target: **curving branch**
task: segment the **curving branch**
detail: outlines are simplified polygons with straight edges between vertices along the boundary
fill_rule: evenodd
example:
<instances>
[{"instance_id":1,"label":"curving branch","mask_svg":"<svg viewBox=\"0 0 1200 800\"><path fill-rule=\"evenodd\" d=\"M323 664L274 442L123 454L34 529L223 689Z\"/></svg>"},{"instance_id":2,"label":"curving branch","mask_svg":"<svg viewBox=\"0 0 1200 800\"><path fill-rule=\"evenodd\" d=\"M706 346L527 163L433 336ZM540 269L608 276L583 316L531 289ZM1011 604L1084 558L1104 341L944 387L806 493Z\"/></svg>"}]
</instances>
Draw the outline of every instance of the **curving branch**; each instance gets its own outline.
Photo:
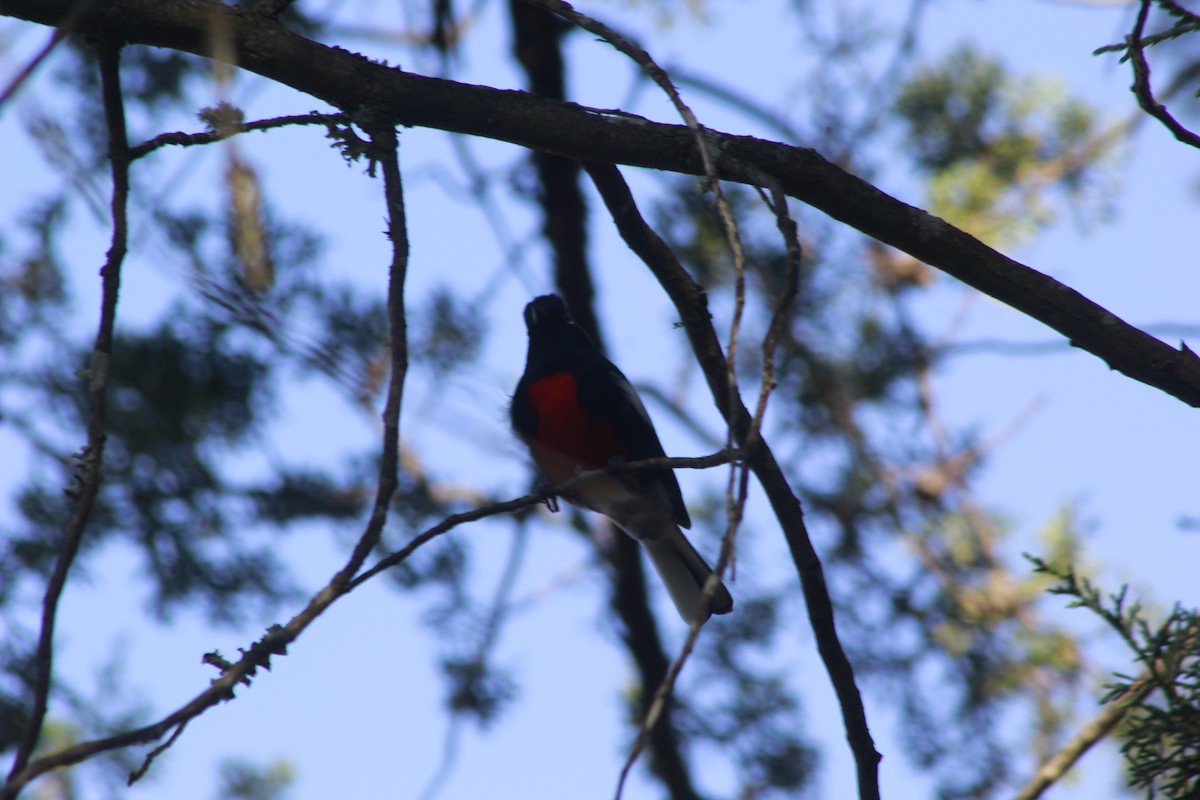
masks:
<instances>
[{"instance_id":1,"label":"curving branch","mask_svg":"<svg viewBox=\"0 0 1200 800\"><path fill-rule=\"evenodd\" d=\"M727 443L737 438L742 447L752 449L758 445L768 400L776 385L774 377L775 353L780 335L797 292L801 252L795 224L788 211L786 198L775 182L765 177L764 184L770 187L770 199L763 197L776 216L777 226L783 238L787 264L784 286L778 297L768 330L761 344L762 364L759 396L755 412L747 428L739 434L735 429L734 418L727 414ZM614 220L631 247L635 241L647 246L642 259L659 259L663 270L686 274L665 244L640 216L631 193L615 166L592 163L585 167L609 208ZM628 775L650 737L655 734L657 722L666 710L676 682L697 643L703 621L694 621L682 648L657 687L638 734L620 774L615 800L621 800ZM746 464L732 464L726 490L726 526L718 559L703 589L704 602L711 598L733 559L735 538L743 518L748 492L749 469ZM736 292L738 296L726 359L725 372L731 408L741 403L733 362L740 310L744 301L744 278L739 268ZM860 797L879 797L877 775L872 768L866 773L860 771ZM737 262L741 257L735 223L727 229ZM823 602L831 603L827 593Z\"/></svg>"},{"instance_id":2,"label":"curving branch","mask_svg":"<svg viewBox=\"0 0 1200 800\"><path fill-rule=\"evenodd\" d=\"M36 709L27 735L6 783L0 789L0 800L11 800L32 780L49 771L85 760L103 752L158 740L174 729L169 742L149 755L147 763L173 742L188 722L219 703L232 698L235 686L248 683L260 667L268 667L270 655L280 655L320 614L354 587L353 579L379 541L398 482L400 413L407 366L407 342L403 295L409 252L394 126L387 120L373 120L369 125L372 135L372 157L382 165L388 214L388 235L394 246L387 294L391 351L391 376L383 418L384 426L377 491L371 515L348 561L287 625L274 626L235 663L221 663L222 676L185 705L151 725L69 747L33 761L28 760L45 708ZM102 322L93 360L91 383L92 412L89 421L89 454L75 513L65 542L47 593L48 614L43 617L43 642L47 640L47 619L52 634L53 610L62 581L56 576L69 565L98 485L99 457L103 444L104 380L111 343L120 264L125 248L124 200L128 190L128 153L116 74L116 50L101 45L101 60L107 113L113 141L114 183L114 235L105 274ZM130 776L135 781L145 769ZM45 678L49 679L48 655Z\"/></svg>"},{"instance_id":3,"label":"curving branch","mask_svg":"<svg viewBox=\"0 0 1200 800\"><path fill-rule=\"evenodd\" d=\"M76 459L76 475L66 493L75 503L58 547L58 554L44 594L39 639L35 656L35 673L30 715L9 772L9 779L24 770L41 736L53 680L53 642L59 602L99 492L106 436L107 390L122 266L127 250L128 229L127 216L130 158L119 69L120 44L107 40L99 43L98 50L102 97L109 138L109 154L113 184L111 204L112 224L111 244L101 271L102 281L100 319L88 373L88 402L87 443Z\"/></svg>"},{"instance_id":4,"label":"curving branch","mask_svg":"<svg viewBox=\"0 0 1200 800\"><path fill-rule=\"evenodd\" d=\"M833 608L823 570L804 523L803 511L766 441L757 433L756 421L742 402L736 386L730 383L726 359L712 325L705 294L681 265L667 245L644 220L620 171L614 165L587 162L584 166L604 200L623 239L651 270L675 305L716 404L740 447L745 447L745 460L763 487L781 527L798 572L810 620L819 651L837 695L848 740L856 762L860 800L879 800L878 768L880 757L869 731L864 708L851 665L837 635ZM725 541L717 568L719 573L729 556L729 541Z\"/></svg>"},{"instance_id":5,"label":"curving branch","mask_svg":"<svg viewBox=\"0 0 1200 800\"><path fill-rule=\"evenodd\" d=\"M386 108L399 123L485 137L559 155L699 175L705 174L692 131L685 126L655 123L639 117L543 99L523 92L500 90L411 74L308 39L267 18L210 0L165 3L158 0L111 0L92 9L75 22L77 30L94 35L114 34L126 42L166 47L211 57L210 33L214 25L229 33L228 52L237 65L351 112L366 108ZM814 150L707 130L704 135L716 157L716 170L720 178L752 183L747 165L775 178L786 193L863 232L953 276L1060 332L1074 345L1093 354L1127 376L1157 388L1194 407L1200 407L1200 359L1185 346L1175 349L1123 320L1067 286L996 251L949 224L888 195L826 160ZM76 0L0 0L0 13L57 27L76 9Z\"/></svg>"},{"instance_id":6,"label":"curving branch","mask_svg":"<svg viewBox=\"0 0 1200 800\"><path fill-rule=\"evenodd\" d=\"M1149 64L1145 54L1147 43L1144 39L1144 32L1153 0L1142 0L1132 33L1126 39L1128 57L1131 63L1134 79L1131 89L1143 111L1158 120L1182 143L1200 148L1200 136L1188 129L1171 114L1165 105L1155 98L1151 85Z\"/></svg>"},{"instance_id":7,"label":"curving branch","mask_svg":"<svg viewBox=\"0 0 1200 800\"><path fill-rule=\"evenodd\" d=\"M619 633L642 686L638 701L643 719L652 716L658 707L665 723L655 727L649 740L651 773L660 781L670 800L698 800L682 737L672 719L674 705L668 700L658 704L651 700L653 687L664 685L669 663L654 614L651 609L639 543L619 532L599 553L610 577L609 604L618 622ZM535 149L530 156L539 180L538 203L543 219L542 230L550 246L553 262L554 284L576 321L603 351L604 337L594 306L594 282L587 250L588 208L580 183L579 161ZM596 24L562 3L545 0L509 0L514 54L524 70L532 94L557 101L567 100L566 75L561 38L576 25L592 28L594 33L618 36L607 29L595 30Z\"/></svg>"},{"instance_id":8,"label":"curving branch","mask_svg":"<svg viewBox=\"0 0 1200 800\"><path fill-rule=\"evenodd\" d=\"M234 663L223 662L216 654L205 655L204 662L221 666L221 676L211 682L210 686L180 707L154 723L110 736L83 742L32 760L0 786L0 800L12 800L33 780L51 771L82 762L102 753L159 740L173 730L170 744L187 723L221 702L232 699L237 685L249 685L260 667L269 667L271 655L285 655L287 646L296 640L311 623L333 603L376 575L403 562L424 544L460 525L488 517L522 510L546 501L548 495L532 494L511 500L494 503L450 516L414 537L404 548L393 553L352 579L348 576L361 567L367 553L357 546L347 565L310 599L306 607L284 625L273 626ZM722 450L707 456L658 458L621 465L624 472L668 468L704 469L729 463L742 457L740 451ZM377 540L386 516L386 503L380 503L384 495L394 492L394 483L381 475L380 488L377 492L376 505L360 542L369 539ZM580 482L592 479L607 472L602 469L583 473L550 489L552 494L568 491ZM150 757L157 756L163 748L155 748ZM141 777L136 771L131 779Z\"/></svg>"}]
</instances>

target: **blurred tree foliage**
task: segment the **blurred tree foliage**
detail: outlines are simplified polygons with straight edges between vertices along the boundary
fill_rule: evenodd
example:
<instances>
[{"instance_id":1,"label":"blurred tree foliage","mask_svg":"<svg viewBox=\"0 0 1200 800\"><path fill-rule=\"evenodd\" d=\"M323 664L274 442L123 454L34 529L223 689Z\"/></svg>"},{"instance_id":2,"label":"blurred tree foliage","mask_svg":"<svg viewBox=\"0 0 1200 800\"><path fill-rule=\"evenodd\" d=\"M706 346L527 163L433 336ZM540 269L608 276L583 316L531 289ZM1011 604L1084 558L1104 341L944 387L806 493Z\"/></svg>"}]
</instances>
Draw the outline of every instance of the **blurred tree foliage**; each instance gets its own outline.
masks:
<instances>
[{"instance_id":1,"label":"blurred tree foliage","mask_svg":"<svg viewBox=\"0 0 1200 800\"><path fill-rule=\"evenodd\" d=\"M239 759L232 759L222 763L220 770L220 788L216 797L222 800L282 800L288 796L288 790L294 781L294 770L288 762L279 761L263 767Z\"/></svg>"},{"instance_id":2,"label":"blurred tree foliage","mask_svg":"<svg viewBox=\"0 0 1200 800\"><path fill-rule=\"evenodd\" d=\"M991 447L982 432L945 429L928 389L943 353L913 316L914 299L935 282L932 269L798 208L805 255L795 309L782 337L769 433L822 538L842 636L857 671L894 705L912 758L934 777L944 798L989 798L1048 756L1068 732L1085 664L1077 637L1041 614L1038 601L1052 578L1029 574L1008 545L1005 515L976 498L971 486ZM387 316L380 297L339 278L315 230L284 217L269 194L246 206L239 193L261 191L252 164L226 171L222 207L157 202L151 188L165 167L138 173L134 200L148 210L159 261L174 264L175 291L150 322L120 327L110 379L109 441L102 490L78 566L120 541L140 558L148 601L159 620L181 607L204 608L214 622L231 624L296 599L298 588L278 552L288 531L303 522L337 532L363 518L374 480L375 451L348 453L321 469L255 457L280 415L279 397L313 380L331 385L352 406L375 407L387 369ZM1112 138L1087 107L1047 79L1020 74L982 50L964 46L939 59L918 57L922 17L914 14L906 31L884 28L848 12L831 22L810 3L795 3L792 14L812 50L793 79L812 89L809 109L786 116L744 98L740 110L800 131L803 141L863 176L902 172L922 182L931 212L1006 248L1037 236L1065 207L1102 210ZM71 224L103 201L106 139L90 47L71 36L53 60L54 95L30 117L31 139L62 176L60 183L29 191L25 213L0 228L0 422L22 441L29 464L22 485L10 488L0 545L0 751L11 751L28 718L36 619L30 603L51 567L71 501L64 493L85 422L87 334L69 321L83 313L81 274L62 253ZM710 627L669 721L683 748L720 754L739 777L741 797L787 796L811 784L822 744L804 717L801 688L775 654L801 612L790 588L739 594L736 624ZM520 677L490 663L489 646L503 620L464 583L472 554L469 537L445 537L390 573L397 590L423 592L427 623L441 643L447 712L497 726L519 694ZM410 337L416 380L442 380L480 361L488 334L480 302L441 286L413 300ZM732 301L733 269L711 197L676 179L666 179L653 215L660 229L718 306ZM194 108L210 67L200 59L166 50L130 47L121 62L130 116L142 139L159 132L162 118ZM785 253L750 190L730 187L730 201L743 227L751 292L741 369L747 386L759 378L754 346L784 279ZM437 63L450 78L476 42L452 3L435 0L418 8L426 31L399 51L419 63ZM417 454L404 461L390 544L456 508ZM522 159L506 175L476 174L479 203L521 199L554 220L545 170ZM291 782L290 769L231 762L222 770L222 797L281 798ZM87 735L113 729L129 709L84 702L73 686L58 685L55 713ZM1079 560L1078 521L1066 510L1045 525L1048 561L1063 565ZM347 22L297 3L282 16L294 29L332 42ZM550 28L528 43L561 56L566 28ZM721 515L722 499L692 497L700 526ZM533 85L557 87L544 60L527 67ZM769 531L749 531L742 544L751 550ZM669 402L672 386L662 384L648 393ZM259 254L248 257L247 237L257 237ZM684 792L664 777L664 792ZM632 713L649 686L630 699Z\"/></svg>"},{"instance_id":3,"label":"blurred tree foliage","mask_svg":"<svg viewBox=\"0 0 1200 800\"><path fill-rule=\"evenodd\" d=\"M1053 192L1063 195L1058 204L1097 201L1096 194L1085 191L1098 170L1097 130L1091 109L1065 96L1056 81L1015 77L998 61L966 48L951 53L941 64L920 68L902 88L895 105L917 168L928 177L929 211L999 247L1011 247L1028 239L1054 218Z\"/></svg>"}]
</instances>

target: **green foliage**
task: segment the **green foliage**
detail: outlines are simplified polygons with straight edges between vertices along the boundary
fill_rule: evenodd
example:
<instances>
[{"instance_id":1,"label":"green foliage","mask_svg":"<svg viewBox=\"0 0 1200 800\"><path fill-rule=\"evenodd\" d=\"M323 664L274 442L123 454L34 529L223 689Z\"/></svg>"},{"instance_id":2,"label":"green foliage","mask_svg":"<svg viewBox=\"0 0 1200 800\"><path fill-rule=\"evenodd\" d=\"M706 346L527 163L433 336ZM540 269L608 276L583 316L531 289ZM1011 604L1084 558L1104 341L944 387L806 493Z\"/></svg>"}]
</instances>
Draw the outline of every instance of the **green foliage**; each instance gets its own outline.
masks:
<instances>
[{"instance_id":1,"label":"green foliage","mask_svg":"<svg viewBox=\"0 0 1200 800\"><path fill-rule=\"evenodd\" d=\"M922 70L903 85L894 105L917 165L928 177L929 211L997 246L1008 247L1024 242L1055 218L1050 193L1057 187L1073 199L1078 199L1106 145L1098 139L1093 113L1081 102L1065 98L1060 84L1047 80L1014 78L999 62L970 49L959 49L935 66Z\"/></svg>"},{"instance_id":2,"label":"green foliage","mask_svg":"<svg viewBox=\"0 0 1200 800\"><path fill-rule=\"evenodd\" d=\"M1173 800L1192 800L1200 791L1200 670L1200 613L1176 604L1161 622L1151 622L1151 615L1138 601L1129 602L1127 585L1108 595L1069 567L1055 567L1035 557L1028 557L1037 572L1058 579L1049 592L1074 599L1069 606L1087 609L1104 621L1123 641L1141 671L1137 676L1115 673L1101 702L1127 704L1121 736L1130 787L1144 790L1147 798L1164 797Z\"/></svg>"}]
</instances>

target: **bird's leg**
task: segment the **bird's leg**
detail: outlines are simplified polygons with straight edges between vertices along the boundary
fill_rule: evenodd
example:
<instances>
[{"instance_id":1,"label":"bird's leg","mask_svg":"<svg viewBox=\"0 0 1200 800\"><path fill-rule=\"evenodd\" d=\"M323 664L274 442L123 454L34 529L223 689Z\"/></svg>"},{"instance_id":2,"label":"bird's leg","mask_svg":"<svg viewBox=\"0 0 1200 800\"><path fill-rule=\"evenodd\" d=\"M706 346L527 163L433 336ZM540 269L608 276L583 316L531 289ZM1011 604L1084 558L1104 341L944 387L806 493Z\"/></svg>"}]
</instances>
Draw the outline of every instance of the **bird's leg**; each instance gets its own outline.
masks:
<instances>
[{"instance_id":1,"label":"bird's leg","mask_svg":"<svg viewBox=\"0 0 1200 800\"><path fill-rule=\"evenodd\" d=\"M559 509L557 498L553 491L554 484L544 478L540 478L536 481L533 492L539 496L538 502L545 505L551 513L557 513Z\"/></svg>"}]
</instances>

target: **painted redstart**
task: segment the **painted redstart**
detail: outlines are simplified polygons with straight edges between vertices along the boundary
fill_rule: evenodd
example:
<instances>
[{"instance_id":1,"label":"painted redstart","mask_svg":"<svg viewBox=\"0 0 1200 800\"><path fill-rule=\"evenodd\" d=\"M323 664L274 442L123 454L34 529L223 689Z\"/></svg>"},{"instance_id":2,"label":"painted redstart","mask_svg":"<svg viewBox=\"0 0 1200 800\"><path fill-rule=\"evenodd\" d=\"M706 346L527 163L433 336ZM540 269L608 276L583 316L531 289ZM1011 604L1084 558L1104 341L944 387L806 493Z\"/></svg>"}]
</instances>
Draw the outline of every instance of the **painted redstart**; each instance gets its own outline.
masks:
<instances>
[{"instance_id":1,"label":"painted redstart","mask_svg":"<svg viewBox=\"0 0 1200 800\"><path fill-rule=\"evenodd\" d=\"M602 514L643 545L683 619L689 622L731 612L734 603L725 585L719 585L705 607L701 607L701 590L712 570L679 529L691 525L675 475L671 469L621 472L621 464L665 455L650 418L632 385L572 319L562 299L556 295L543 295L530 302L523 311L529 338L526 368L516 388L510 408L511 422L516 435L526 444L541 475L554 485L585 471L607 468L606 474L578 484L563 495L567 501Z\"/></svg>"}]
</instances>

